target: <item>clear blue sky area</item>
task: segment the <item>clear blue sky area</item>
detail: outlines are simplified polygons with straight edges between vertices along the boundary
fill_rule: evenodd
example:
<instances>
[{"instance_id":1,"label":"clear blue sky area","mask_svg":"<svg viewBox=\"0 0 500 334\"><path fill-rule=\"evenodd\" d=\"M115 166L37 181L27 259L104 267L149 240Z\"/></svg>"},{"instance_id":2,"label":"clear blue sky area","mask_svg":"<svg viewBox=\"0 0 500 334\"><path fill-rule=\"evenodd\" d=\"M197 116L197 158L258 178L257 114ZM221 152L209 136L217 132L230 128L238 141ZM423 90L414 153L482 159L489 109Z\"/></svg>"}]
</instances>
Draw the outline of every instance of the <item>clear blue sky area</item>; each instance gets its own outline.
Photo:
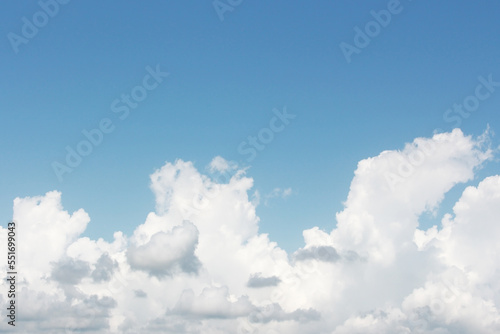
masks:
<instances>
[{"instance_id":1,"label":"clear blue sky area","mask_svg":"<svg viewBox=\"0 0 500 334\"><path fill-rule=\"evenodd\" d=\"M235 1L187 1L41 1L3 1L0 12L0 110L2 129L0 136L0 215L4 224L11 219L13 198L40 195L52 190L61 190L64 208L71 211L84 207L92 219L85 234L109 240L118 229L129 235L154 207L154 198L149 188L149 175L167 161L191 160L200 171L217 155L250 167L247 174L255 180L255 189L265 196L275 188L292 188L292 195L284 199L276 198L259 205L260 229L289 251L302 246L302 230L315 226L330 231L335 225L335 213L341 210L358 161L389 149L400 149L415 138L459 127L467 134L478 136L490 125L492 132L500 133L500 3L495 1L472 2L396 1ZM67 145L74 150L85 137L82 131L102 127L103 141L60 181L54 171L53 161L65 164ZM282 110L296 116L250 161L238 146L270 125L274 109ZM485 168L484 175L499 173L498 162L492 161ZM465 104L472 111L453 109L453 104Z\"/></svg>"}]
</instances>

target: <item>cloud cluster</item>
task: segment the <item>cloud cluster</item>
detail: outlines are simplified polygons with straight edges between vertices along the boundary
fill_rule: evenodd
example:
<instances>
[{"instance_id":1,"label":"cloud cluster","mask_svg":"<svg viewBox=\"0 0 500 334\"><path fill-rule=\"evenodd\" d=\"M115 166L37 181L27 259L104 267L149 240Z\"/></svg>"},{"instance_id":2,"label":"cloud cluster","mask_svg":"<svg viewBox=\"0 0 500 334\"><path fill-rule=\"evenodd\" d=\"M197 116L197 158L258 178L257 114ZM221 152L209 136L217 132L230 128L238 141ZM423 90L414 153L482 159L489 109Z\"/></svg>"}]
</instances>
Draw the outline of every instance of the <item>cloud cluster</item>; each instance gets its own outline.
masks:
<instances>
[{"instance_id":1,"label":"cloud cluster","mask_svg":"<svg viewBox=\"0 0 500 334\"><path fill-rule=\"evenodd\" d=\"M259 231L253 180L243 170L217 156L208 168L212 172L231 174L222 180L203 175L191 163L180 160L166 164L151 175L151 188L156 198L156 207L129 237L117 231L111 242L80 237L91 218L81 209L71 214L62 209L61 193L54 191L38 197L15 198L12 218L18 225L19 276L17 298L23 316L14 330L3 321L0 326L1 332L106 333L323 333L327 334L356 333L500 333L500 242L500 224L500 176L490 176L466 188L451 212L443 216L441 224L422 231L418 218L425 212L436 210L447 192L458 184L473 180L477 170L494 155L485 136L474 138L456 130L427 138L418 138L400 150L387 151L359 162L343 210L337 214L335 227L328 231L313 227L303 232L305 246L289 254ZM0 308L6 309L6 280L0 284ZM5 245L7 230L0 227L0 239ZM0 249L0 257L6 258L5 249Z\"/></svg>"}]
</instances>

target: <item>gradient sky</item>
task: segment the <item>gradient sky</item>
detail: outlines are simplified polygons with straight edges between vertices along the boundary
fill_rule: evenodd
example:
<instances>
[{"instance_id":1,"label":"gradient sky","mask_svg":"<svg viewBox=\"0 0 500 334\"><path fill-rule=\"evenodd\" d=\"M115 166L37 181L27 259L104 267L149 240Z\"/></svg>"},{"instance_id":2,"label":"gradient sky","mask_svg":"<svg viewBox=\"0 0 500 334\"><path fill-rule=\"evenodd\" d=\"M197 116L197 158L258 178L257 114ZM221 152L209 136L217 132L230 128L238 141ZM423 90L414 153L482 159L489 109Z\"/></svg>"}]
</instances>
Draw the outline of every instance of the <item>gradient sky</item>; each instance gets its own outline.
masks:
<instances>
[{"instance_id":1,"label":"gradient sky","mask_svg":"<svg viewBox=\"0 0 500 334\"><path fill-rule=\"evenodd\" d=\"M500 6L497 2L459 2L401 1L399 13L348 63L339 46L343 42L354 45L355 29L373 20L370 11L386 9L388 2L319 1L307 2L277 0L273 1L244 1L220 19L211 1L164 1L134 2L70 1L32 38L15 52L8 37L9 33L22 35L23 17L31 18L40 8L36 1L9 1L1 4L0 83L0 110L2 129L0 136L0 214L4 223L12 218L13 198L40 195L52 190L61 191L64 208L71 212L83 206L92 219L84 235L110 240L114 231L120 230L129 235L154 207L154 197L149 187L149 175L168 161L191 161L203 173L213 157L219 156L245 167L262 199L256 211L260 219L260 231L266 233L284 249L292 251L303 245L301 231L314 226L330 231L335 225L335 213L341 211L357 162L386 150L401 149L416 137L430 137L436 131L451 131L456 124L442 118L445 111L474 93L480 75L500 82L500 22L497 18ZM75 147L84 138L81 131L95 129L103 118L110 118L116 127L88 157L60 182L51 167L54 161L65 162L65 146ZM123 121L111 109L111 102L141 83L149 67L158 66L170 75ZM274 108L297 115L250 163L237 149L240 144L270 124ZM492 132L499 132L500 87L458 126L468 135L480 135L489 125ZM274 188L293 189L287 198L271 197ZM480 173L487 175L498 172L498 162L492 161ZM457 191L451 201L455 202L460 195ZM492 137L496 147L499 139Z\"/></svg>"}]
</instances>

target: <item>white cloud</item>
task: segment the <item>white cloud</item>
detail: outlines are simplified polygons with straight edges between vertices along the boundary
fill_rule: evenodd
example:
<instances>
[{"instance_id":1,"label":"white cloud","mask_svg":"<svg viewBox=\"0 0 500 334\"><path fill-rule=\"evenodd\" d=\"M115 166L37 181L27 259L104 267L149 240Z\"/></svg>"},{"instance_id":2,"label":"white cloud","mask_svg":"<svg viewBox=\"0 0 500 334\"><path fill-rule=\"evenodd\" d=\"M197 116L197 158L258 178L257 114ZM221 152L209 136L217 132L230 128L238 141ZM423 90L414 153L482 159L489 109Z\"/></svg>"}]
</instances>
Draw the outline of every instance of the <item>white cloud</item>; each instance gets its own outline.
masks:
<instances>
[{"instance_id":1,"label":"white cloud","mask_svg":"<svg viewBox=\"0 0 500 334\"><path fill-rule=\"evenodd\" d=\"M132 268L144 270L152 275L160 277L166 275L172 275L178 272L197 273L201 264L198 259L194 254L198 241L198 230L192 223L185 221L182 225L174 227L170 233L158 232L152 235L149 241L145 244L136 245L133 241L127 253L128 260Z\"/></svg>"},{"instance_id":2,"label":"white cloud","mask_svg":"<svg viewBox=\"0 0 500 334\"><path fill-rule=\"evenodd\" d=\"M216 172L223 173L237 169L238 165L234 162L225 160L225 159L219 156L218 156L214 158L213 158L209 165L209 171L213 173Z\"/></svg>"},{"instance_id":3,"label":"white cloud","mask_svg":"<svg viewBox=\"0 0 500 334\"><path fill-rule=\"evenodd\" d=\"M243 316L248 316L255 308L246 296L244 296L237 298L234 296L230 296L227 287L210 287L204 289L200 295L196 297L192 290L184 290L172 312L176 314L181 314L203 318L235 318Z\"/></svg>"},{"instance_id":4,"label":"white cloud","mask_svg":"<svg viewBox=\"0 0 500 334\"><path fill-rule=\"evenodd\" d=\"M500 234L500 176L491 176L466 189L450 214L443 216L442 225L424 231L419 229L418 217L424 212L435 209L454 185L472 180L476 172L492 155L485 136L476 139L455 130L428 138L418 138L400 151L387 151L359 162L343 210L337 214L337 226L328 232L313 227L303 232L305 245L290 255L258 230L259 219L255 212L258 194L250 195L253 180L220 157L214 158L209 169L220 174L233 168L234 173L225 180L217 180L201 174L191 163L180 160L166 164L151 175L151 188L156 197L156 210L148 215L129 238L117 231L112 242L80 237L90 219L83 209L70 214L62 209L60 192L51 192L39 197L14 199L14 217L19 229L19 307L24 319L15 330L1 322L1 332L70 332L84 329L90 333L250 333L259 331L266 333L500 333L500 247L498 241ZM5 309L7 285L4 279L0 284L0 307ZM280 188L276 196L287 197L292 190ZM0 240L6 241L6 228L0 228ZM0 249L0 257L6 258L5 249Z\"/></svg>"}]
</instances>

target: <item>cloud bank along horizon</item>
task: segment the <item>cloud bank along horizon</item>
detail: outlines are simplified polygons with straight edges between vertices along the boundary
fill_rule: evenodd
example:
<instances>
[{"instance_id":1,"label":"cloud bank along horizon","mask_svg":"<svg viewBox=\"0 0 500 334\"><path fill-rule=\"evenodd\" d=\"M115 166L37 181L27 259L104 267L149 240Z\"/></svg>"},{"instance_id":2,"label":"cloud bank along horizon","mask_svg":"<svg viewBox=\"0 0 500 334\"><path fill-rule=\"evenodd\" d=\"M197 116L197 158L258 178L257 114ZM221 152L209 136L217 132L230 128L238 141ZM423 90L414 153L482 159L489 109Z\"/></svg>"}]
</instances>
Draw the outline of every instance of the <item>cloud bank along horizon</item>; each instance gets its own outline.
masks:
<instances>
[{"instance_id":1,"label":"cloud bank along horizon","mask_svg":"<svg viewBox=\"0 0 500 334\"><path fill-rule=\"evenodd\" d=\"M478 170L494 156L496 149L491 149L488 131L478 137L467 136L456 128L452 132L435 134L432 138L417 138L399 151L386 151L358 163L343 210L336 215L336 226L329 232L312 226L303 232L304 247L288 254L259 230L259 217L255 214L259 199L252 192L253 181L242 168L216 156L208 168L213 172L232 174L223 183L202 174L189 161L168 162L150 176L150 186L156 198L156 206L129 237L117 230L111 242L81 236L91 219L83 209L68 214L61 205L61 192L53 191L37 197L15 198L12 218L18 225L19 272L16 296L22 308L16 329L1 322L1 332L45 332L72 333L84 330L90 333L330 333L500 333L500 245L497 240L500 233L500 175L491 175L466 188L450 212L441 217L441 224L425 230L419 229L419 215L437 209L446 193L458 184L473 180ZM0 291L0 308L6 309L8 281L2 280ZM0 227L2 245L7 237L7 228ZM1 257L6 258L6 249L0 249Z\"/></svg>"}]
</instances>

